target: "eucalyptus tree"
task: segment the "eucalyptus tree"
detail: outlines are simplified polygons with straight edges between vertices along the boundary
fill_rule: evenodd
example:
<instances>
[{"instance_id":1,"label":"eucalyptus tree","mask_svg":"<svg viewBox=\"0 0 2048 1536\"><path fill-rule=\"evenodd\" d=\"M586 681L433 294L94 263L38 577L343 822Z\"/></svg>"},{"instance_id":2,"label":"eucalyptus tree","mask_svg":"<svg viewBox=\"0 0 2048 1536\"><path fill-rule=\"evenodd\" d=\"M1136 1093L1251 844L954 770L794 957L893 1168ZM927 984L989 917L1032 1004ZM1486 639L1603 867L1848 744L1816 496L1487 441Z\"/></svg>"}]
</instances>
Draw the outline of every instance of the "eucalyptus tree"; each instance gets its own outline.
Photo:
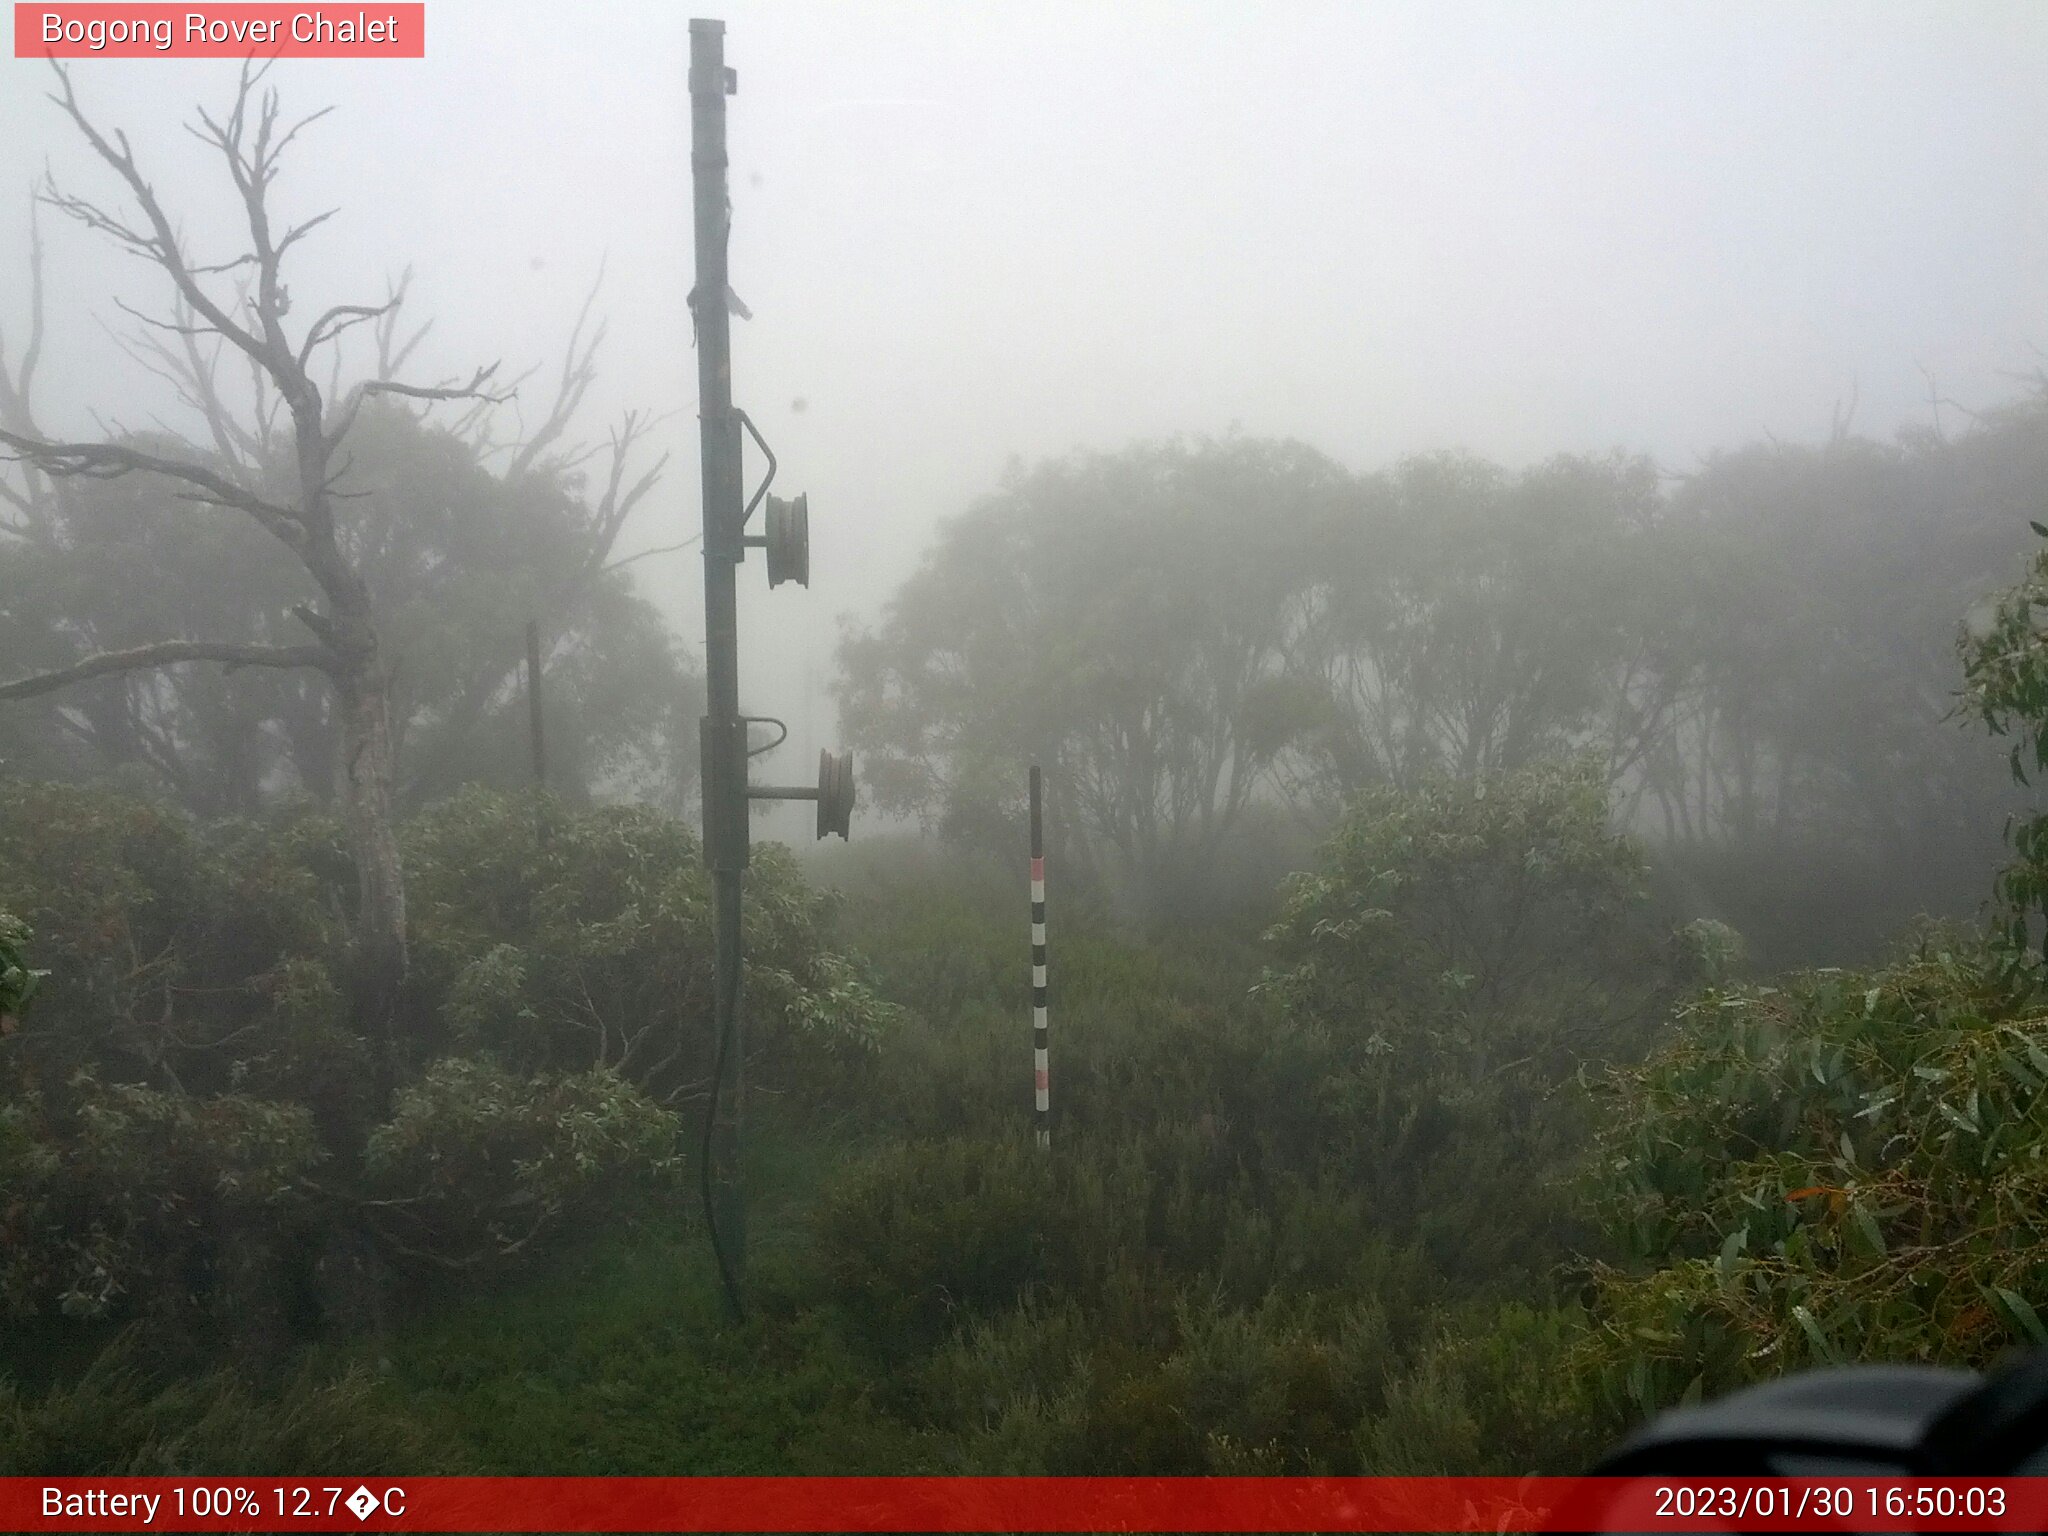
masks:
<instances>
[{"instance_id":1,"label":"eucalyptus tree","mask_svg":"<svg viewBox=\"0 0 2048 1536\"><path fill-rule=\"evenodd\" d=\"M1643 550L1657 511L1656 474L1642 460L1559 458L1518 475L1467 453L1416 456L1359 482L1337 516L1322 526L1297 599L1289 668L1328 701L1319 727L1297 737L1283 764L1285 781L1296 796L1327 815L1371 785L1413 786L1443 775L1470 780L1593 748L1620 779L1661 728L1668 712L1653 659L1656 629L1642 609Z\"/></svg>"},{"instance_id":2,"label":"eucalyptus tree","mask_svg":"<svg viewBox=\"0 0 2048 1536\"><path fill-rule=\"evenodd\" d=\"M1969 917L1999 861L1999 824L2027 798L2004 778L1996 748L1959 724L1953 648L1959 627L2021 569L2048 478L2048 407L2025 399L1951 435L1919 430L1885 444L1845 433L1813 446L1765 443L1710 458L1669 496L1666 559L1686 580L1670 588L1671 616L1686 664L1678 730L1647 776L1643 824L1746 928L1779 941L1772 958L1855 960L1917 912Z\"/></svg>"},{"instance_id":3,"label":"eucalyptus tree","mask_svg":"<svg viewBox=\"0 0 2048 1536\"><path fill-rule=\"evenodd\" d=\"M0 368L0 448L20 473L6 489L5 535L48 573L62 572L83 541L121 537L124 508L142 521L185 515L186 552L216 550L235 586L236 606L205 613L206 633L130 639L66 659L23 653L39 670L0 683L0 700L36 699L108 678L152 675L201 662L267 670L318 711L332 745L331 776L357 875L355 1003L366 1031L388 1039L407 960L404 878L392 822L400 789L393 648L374 588L380 560L378 495L357 482L353 448L390 404L462 403L470 429L504 398L490 365L461 380L411 383L401 374L426 329L400 330L406 283L393 284L379 302L335 302L301 326L294 321L286 258L335 211L286 223L272 197L287 148L323 111L289 124L261 69L244 68L231 109L219 118L201 108L190 130L216 152L238 204L244 248L219 260L194 252L123 132L103 130L84 110L63 68L53 99L127 197L127 207L78 195L45 178L38 201L142 260L169 286L169 310L155 314L115 301L138 326L127 347L137 366L167 382L203 430L203 443L116 430L89 441L48 434L36 417L32 391L45 340L38 239L29 338L18 362ZM127 735L170 763L178 745L161 687L99 694L74 720L81 734ZM586 558L595 578L624 517L652 484L655 471L626 480L626 458L645 423L632 421L612 439L613 469ZM519 475L547 462L586 383L591 352L573 347L553 412L512 457ZM371 336L375 357L366 375L343 387L343 337ZM262 713L245 695L212 700L223 710ZM187 714L207 703L205 685L184 693ZM187 623L208 605L180 606Z\"/></svg>"},{"instance_id":4,"label":"eucalyptus tree","mask_svg":"<svg viewBox=\"0 0 2048 1536\"><path fill-rule=\"evenodd\" d=\"M1108 454L1083 454L1014 473L998 491L946 525L923 565L894 596L875 628L851 630L842 645L839 696L847 732L880 805L972 842L1015 831L1024 765L1040 761L1049 773L1053 835L1070 869L1079 862L1117 885L1135 908L1158 916L1199 904L1212 863L1241 822L1268 767L1317 706L1284 674L1290 607L1309 533L1349 478L1316 451L1287 441L1174 441Z\"/></svg>"}]
</instances>

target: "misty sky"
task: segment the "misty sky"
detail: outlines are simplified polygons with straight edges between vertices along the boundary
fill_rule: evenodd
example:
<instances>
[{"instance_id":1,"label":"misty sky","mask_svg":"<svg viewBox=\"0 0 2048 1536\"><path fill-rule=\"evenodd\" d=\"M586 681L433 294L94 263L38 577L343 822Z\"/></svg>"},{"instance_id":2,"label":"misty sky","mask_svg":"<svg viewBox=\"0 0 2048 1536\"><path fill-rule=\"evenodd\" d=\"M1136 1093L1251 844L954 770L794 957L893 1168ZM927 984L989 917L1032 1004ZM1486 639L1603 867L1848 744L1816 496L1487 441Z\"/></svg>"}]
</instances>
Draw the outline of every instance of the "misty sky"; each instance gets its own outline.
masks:
<instances>
[{"instance_id":1,"label":"misty sky","mask_svg":"<svg viewBox=\"0 0 2048 1536\"><path fill-rule=\"evenodd\" d=\"M1005 463L1173 432L1294 435L1361 469L1419 450L1460 445L1517 465L1560 451L1638 449L1674 470L1762 434L1815 439L1854 390L1865 432L1929 419L1927 369L1943 394L1976 406L2006 399L2048 346L2048 8L2038 4L1594 4L831 4L720 6L741 91L731 102L735 286L756 317L734 325L736 397L767 433L784 467L777 489L811 494L814 587L768 594L757 566L741 575L749 706L798 715L807 665L822 688L838 613L871 610L922 552L932 525L992 486ZM696 530L694 368L683 301L690 268L685 5L429 0L425 61L285 61L273 73L289 109L339 108L295 146L278 201L300 216L341 204L297 268L294 313L381 295L385 274L413 264L417 315L436 320L422 375L553 360L601 258L612 332L585 431L632 404L673 412L671 476L626 538L637 549ZM168 404L106 341L112 296L159 301L149 270L46 218L51 274L46 428L88 431L88 406L139 425ZM197 101L226 102L234 66L211 61L79 61L75 77L88 109L129 135L200 250L229 255L224 180L177 125ZM8 59L0 69L0 324L14 341L25 317L26 189L46 161L76 191L112 192L44 95L48 65ZM702 568L692 553L638 566L696 642Z\"/></svg>"}]
</instances>

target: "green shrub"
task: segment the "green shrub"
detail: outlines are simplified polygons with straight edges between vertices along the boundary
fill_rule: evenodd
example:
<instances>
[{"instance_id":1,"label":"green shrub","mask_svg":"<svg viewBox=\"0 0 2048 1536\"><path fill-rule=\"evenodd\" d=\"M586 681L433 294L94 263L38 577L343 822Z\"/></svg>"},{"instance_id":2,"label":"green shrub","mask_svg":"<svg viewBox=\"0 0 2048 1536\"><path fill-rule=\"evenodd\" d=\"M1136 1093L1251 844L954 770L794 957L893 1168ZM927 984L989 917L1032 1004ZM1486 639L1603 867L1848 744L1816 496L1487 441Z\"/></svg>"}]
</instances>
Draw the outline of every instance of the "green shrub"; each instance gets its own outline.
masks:
<instances>
[{"instance_id":1,"label":"green shrub","mask_svg":"<svg viewBox=\"0 0 2048 1536\"><path fill-rule=\"evenodd\" d=\"M0 909L0 1020L5 1020L5 1030L10 1033L17 1027L20 1015L49 972L31 969L27 952L32 933L28 925L5 911Z\"/></svg>"},{"instance_id":2,"label":"green shrub","mask_svg":"<svg viewBox=\"0 0 2048 1536\"><path fill-rule=\"evenodd\" d=\"M1323 850L1320 870L1292 878L1283 917L1268 936L1278 961L1263 983L1296 1017L1319 1019L1362 1053L1429 1061L1438 1070L1479 1084L1531 1053L1568 1072L1587 1056L1614 1050L1625 1024L1642 1016L1641 979L1655 975L1648 932L1638 923L1644 868L1641 851L1609 828L1605 777L1588 764L1541 765L1484 781L1434 782L1410 791L1384 787L1360 794Z\"/></svg>"},{"instance_id":3,"label":"green shrub","mask_svg":"<svg viewBox=\"0 0 2048 1536\"><path fill-rule=\"evenodd\" d=\"M1681 1012L1678 1041L1645 1066L1619 1075L1598 1164L1600 1210L1635 1265L1604 1274L1602 1301L1608 1388L1615 1402L1638 1411L1766 1373L1846 1360L1907 1359L1983 1365L2008 1346L2048 1343L2037 1307L2048 1304L2048 975L2007 948L1934 933L1894 964L1864 977L1829 970L1705 995Z\"/></svg>"},{"instance_id":4,"label":"green shrub","mask_svg":"<svg viewBox=\"0 0 2048 1536\"><path fill-rule=\"evenodd\" d=\"M1428 1342L1410 1366L1387 1381L1382 1407L1359 1427L1358 1444L1361 1471L1380 1476L1494 1476L1567 1475L1584 1471L1618 1439L1624 1421L1601 1406L1589 1362L1587 1319L1576 1309L1536 1309L1515 1301L1490 1312L1468 1311Z\"/></svg>"},{"instance_id":5,"label":"green shrub","mask_svg":"<svg viewBox=\"0 0 2048 1536\"><path fill-rule=\"evenodd\" d=\"M1383 1406L1388 1382L1409 1363L1408 1326L1370 1294L1270 1295L1247 1309L1228 1305L1200 1287L1143 1282L1151 1292L1144 1326L1134 1327L1129 1305L1100 1297L1036 1299L962 1327L930 1356L896 1406L914 1422L956 1435L952 1466L979 1475L1251 1475L1358 1471L1357 1429Z\"/></svg>"},{"instance_id":6,"label":"green shrub","mask_svg":"<svg viewBox=\"0 0 2048 1536\"><path fill-rule=\"evenodd\" d=\"M928 1347L960 1321L1008 1309L1052 1280L1061 1265L1072 1261L1074 1213L1063 1205L1058 1175L1052 1165L1028 1144L948 1141L894 1145L852 1166L823 1193L814 1215L818 1282L825 1297L856 1318L858 1330L885 1347L905 1338Z\"/></svg>"},{"instance_id":7,"label":"green shrub","mask_svg":"<svg viewBox=\"0 0 2048 1536\"><path fill-rule=\"evenodd\" d=\"M1251 1475L1358 1471L1358 1426L1382 1408L1388 1380L1404 1369L1410 1356L1403 1329L1371 1295L1268 1296L1249 1308L1230 1306L1198 1287L1155 1284L1149 1327L1132 1329L1126 1307L1093 1305L1076 1298L1029 1302L963 1328L929 1358L906 1410L917 1421L957 1432L956 1466L979 1474L1094 1475Z\"/></svg>"},{"instance_id":8,"label":"green shrub","mask_svg":"<svg viewBox=\"0 0 2048 1536\"><path fill-rule=\"evenodd\" d=\"M543 843L533 797L471 789L427 810L404 829L416 992L439 1017L441 1048L488 1053L517 1073L612 1071L660 1103L675 1104L711 1076L713 987L710 885L696 837L682 821L649 808L616 806L577 810L549 800ZM755 849L746 889L746 1005L750 1047L761 1054L768 1082L830 1099L859 1075L892 1026L896 1012L879 998L857 963L827 942L832 902L804 886L786 849L769 844Z\"/></svg>"},{"instance_id":9,"label":"green shrub","mask_svg":"<svg viewBox=\"0 0 2048 1536\"><path fill-rule=\"evenodd\" d=\"M331 1375L307 1363L280 1382L259 1387L224 1367L173 1377L151 1365L132 1334L101 1353L82 1375L34 1397L0 1376L0 1476L419 1475L465 1471L447 1452L394 1411L360 1366Z\"/></svg>"},{"instance_id":10,"label":"green shrub","mask_svg":"<svg viewBox=\"0 0 2048 1536\"><path fill-rule=\"evenodd\" d=\"M1290 881L1283 916L1267 935L1275 958L1259 986L1293 1021L1299 1062L1316 1064L1294 1092L1276 1096L1370 1194L1378 1220L1426 1246L1448 1272L1467 1282L1539 1273L1581 1241L1564 1181L1584 1151L1589 1123L1574 1077L1586 1062L1634 1058L1644 1047L1666 990L1665 955L1644 911L1641 851L1609 827L1606 783L1590 764L1539 765L1479 782L1435 782L1413 790L1379 788L1360 795L1324 848L1319 869Z\"/></svg>"},{"instance_id":11,"label":"green shrub","mask_svg":"<svg viewBox=\"0 0 2048 1536\"><path fill-rule=\"evenodd\" d=\"M362 1158L367 1217L400 1255L431 1267L466 1269L505 1264L536 1249L571 1219L589 1222L626 1195L678 1170L680 1122L609 1070L522 1079L483 1059L450 1058L436 1063L399 1093L391 1120L372 1132Z\"/></svg>"},{"instance_id":12,"label":"green shrub","mask_svg":"<svg viewBox=\"0 0 2048 1536\"><path fill-rule=\"evenodd\" d=\"M2013 778L2023 786L2048 766L2048 629L2038 617L2048 605L2048 547L2037 551L2024 580L1999 596L1986 623L1976 633L1966 629L1958 639L1964 667L1965 705L1996 736L2013 738L2008 760ZM2048 813L2036 812L2008 821L2007 836L2015 856L1995 882L2007 945L2016 950L2030 947L2030 924L2048 914ZM2045 539L2044 525L2036 521L2031 527Z\"/></svg>"},{"instance_id":13,"label":"green shrub","mask_svg":"<svg viewBox=\"0 0 2048 1536\"><path fill-rule=\"evenodd\" d=\"M0 974L9 1022L0 1049L0 1294L18 1316L293 1314L292 1333L318 1318L375 1319L392 1260L426 1269L520 1262L560 1233L568 1216L605 1210L632 1188L672 1190L680 1128L674 1109L709 1076L711 946L707 880L693 835L677 820L646 809L547 807L550 836L538 838L532 797L470 792L405 827L417 963L409 984L399 1096L379 1126L367 1050L345 1003L355 879L334 822L310 811L199 827L178 812L101 790L0 781ZM895 1020L855 960L825 942L832 904L804 888L783 850L761 848L749 883L749 1016L755 1081L823 1105L847 1100ZM52 976L17 1029L14 1014L36 977L19 952L29 922Z\"/></svg>"},{"instance_id":14,"label":"green shrub","mask_svg":"<svg viewBox=\"0 0 2048 1536\"><path fill-rule=\"evenodd\" d=\"M286 816L271 824L225 823L200 832L180 813L116 795L71 786L0 781L0 906L35 927L39 959L51 969L34 1014L0 1051L0 1084L36 1082L55 1112L74 1073L147 1083L172 1093L274 1095L306 1103L333 1145L358 1126L367 1104L357 1049L345 1028L337 983L347 946L344 889L354 884L332 822L308 815Z\"/></svg>"},{"instance_id":15,"label":"green shrub","mask_svg":"<svg viewBox=\"0 0 2048 1536\"><path fill-rule=\"evenodd\" d=\"M194 1308L219 1314L266 1306L283 1249L307 1203L303 1179L322 1159L308 1113L300 1108L238 1096L190 1098L136 1085L104 1083L82 1072L67 1088L62 1114L54 1114L38 1095L22 1095L0 1105L0 1305L17 1321L50 1314L87 1319L145 1313L168 1321L188 1317Z\"/></svg>"},{"instance_id":16,"label":"green shrub","mask_svg":"<svg viewBox=\"0 0 2048 1536\"><path fill-rule=\"evenodd\" d=\"M1384 1312L1370 1297L1345 1302L1291 1301L1276 1294L1248 1311L1222 1307L1209 1298L1181 1302L1177 1345L1156 1367L1125 1377L1095 1400L1077 1438L1067 1446L1056 1470L1107 1473L1143 1472L1349 1474L1358 1470L1352 1441L1359 1419L1379 1406L1384 1376L1398 1358Z\"/></svg>"},{"instance_id":17,"label":"green shrub","mask_svg":"<svg viewBox=\"0 0 2048 1536\"><path fill-rule=\"evenodd\" d=\"M1609 1410L1637 1413L1768 1373L1849 1360L1904 1359L1982 1365L2011 1345L2048 1345L2040 1307L2048 1303L2048 971L2034 953L2034 924L2048 909L2048 817L2034 814L2009 827L2014 858L1997 880L1998 925L1989 939L1929 928L1894 962L1862 975L1819 969L1770 984L1712 988L1680 1011L1673 1041L1645 1065L1616 1075L1591 1186L1600 1216L1631 1262L1599 1275L1600 1330L1594 1349ZM1999 597L1985 626L1960 636L1968 708L1997 735L2012 736L2011 771L2023 783L2048 762L2048 634L2038 617L2048 593L2048 553L2038 553L2023 583Z\"/></svg>"},{"instance_id":18,"label":"green shrub","mask_svg":"<svg viewBox=\"0 0 2048 1536\"><path fill-rule=\"evenodd\" d=\"M1061 1446L1077 1435L1095 1352L1100 1346L1105 1322L1073 1298L1031 1299L987 1317L969 1319L922 1360L913 1381L905 1384L892 1406L910 1421L954 1437L951 1470L968 1475L1045 1475Z\"/></svg>"}]
</instances>

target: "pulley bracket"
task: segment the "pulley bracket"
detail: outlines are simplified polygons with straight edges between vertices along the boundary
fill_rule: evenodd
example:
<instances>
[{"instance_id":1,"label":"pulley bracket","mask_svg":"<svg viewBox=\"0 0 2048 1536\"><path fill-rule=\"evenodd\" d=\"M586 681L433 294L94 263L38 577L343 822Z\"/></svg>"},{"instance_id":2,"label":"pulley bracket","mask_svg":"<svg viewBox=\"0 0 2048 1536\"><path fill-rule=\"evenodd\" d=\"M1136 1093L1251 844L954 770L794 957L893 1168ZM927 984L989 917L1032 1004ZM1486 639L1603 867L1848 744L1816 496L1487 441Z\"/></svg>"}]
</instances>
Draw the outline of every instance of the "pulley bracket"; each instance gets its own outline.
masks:
<instances>
[{"instance_id":1,"label":"pulley bracket","mask_svg":"<svg viewBox=\"0 0 2048 1536\"><path fill-rule=\"evenodd\" d=\"M850 839L850 820L856 793L852 755L821 750L817 787L777 786L749 786L746 793L750 799L773 800L809 800L817 803L816 837L821 839L834 832L843 839Z\"/></svg>"}]
</instances>

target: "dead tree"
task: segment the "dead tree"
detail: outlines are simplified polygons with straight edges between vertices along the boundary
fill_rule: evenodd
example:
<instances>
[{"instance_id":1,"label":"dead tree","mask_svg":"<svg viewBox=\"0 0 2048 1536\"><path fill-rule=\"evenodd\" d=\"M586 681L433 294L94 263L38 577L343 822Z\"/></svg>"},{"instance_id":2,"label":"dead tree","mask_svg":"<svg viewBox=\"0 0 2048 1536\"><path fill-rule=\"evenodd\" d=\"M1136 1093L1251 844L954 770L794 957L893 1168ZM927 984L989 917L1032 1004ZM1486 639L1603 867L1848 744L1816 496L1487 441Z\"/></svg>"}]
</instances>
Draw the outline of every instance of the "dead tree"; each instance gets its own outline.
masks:
<instances>
[{"instance_id":1,"label":"dead tree","mask_svg":"<svg viewBox=\"0 0 2048 1536\"><path fill-rule=\"evenodd\" d=\"M510 615L492 640L497 663L479 668L447 706L441 723L454 729L454 745L500 703L528 655L523 641L529 627L539 628L541 663L547 664L571 635L586 603L606 575L640 559L692 547L694 538L616 559L611 558L628 520L658 484L669 458L665 452L643 470L632 461L662 420L647 410L628 409L601 444L565 437L597 375L597 359L609 326L592 316L605 278L602 265L578 311L547 408L536 426L528 426L514 397L507 408L518 420L516 432L501 433L500 406L538 370L530 369L505 383L507 396L479 396L450 428L508 487L527 477L562 485L577 482L594 463L592 494L578 496L572 559L562 572L536 594L533 612ZM407 731L419 712L400 684L391 704L401 763L400 799L413 798L422 782L432 783L440 763L409 753ZM411 354L432 324L429 320L408 336L400 335L396 310L379 317L371 329L379 376L389 376Z\"/></svg>"},{"instance_id":2,"label":"dead tree","mask_svg":"<svg viewBox=\"0 0 2048 1536\"><path fill-rule=\"evenodd\" d=\"M327 395L315 381L316 360L355 326L389 324L404 299L402 284L378 304L338 304L317 315L294 340L284 325L292 304L281 270L293 246L333 215L332 209L278 231L268 199L285 149L323 111L281 127L276 89L258 90L264 70L244 67L231 112L221 121L201 109L188 129L220 154L240 199L250 248L229 260L195 261L121 131L105 134L86 116L62 67L53 99L126 188L138 211L129 213L70 194L45 178L39 200L153 265L171 281L175 304L168 320L120 306L145 327L137 360L172 379L208 425L221 468L184 461L118 441L62 442L44 436L26 419L17 379L0 432L3 454L50 481L145 474L173 483L180 500L237 509L292 551L318 588L318 602L292 608L312 639L304 645L268 645L176 640L87 657L70 666L0 684L0 701L41 695L89 678L195 662L317 670L329 681L338 728L337 786L360 891L352 981L358 1022L376 1045L386 1090L397 999L408 966L404 882L393 824L394 745L389 718L390 664L382 652L369 587L337 534L335 481L347 466L342 447L364 401L376 394L432 401L487 401L494 368L480 368L465 383L406 384L384 370L342 393L336 365ZM238 416L216 385L216 366L224 353L246 364L254 403ZM238 288L232 300L213 291L225 279Z\"/></svg>"}]
</instances>

